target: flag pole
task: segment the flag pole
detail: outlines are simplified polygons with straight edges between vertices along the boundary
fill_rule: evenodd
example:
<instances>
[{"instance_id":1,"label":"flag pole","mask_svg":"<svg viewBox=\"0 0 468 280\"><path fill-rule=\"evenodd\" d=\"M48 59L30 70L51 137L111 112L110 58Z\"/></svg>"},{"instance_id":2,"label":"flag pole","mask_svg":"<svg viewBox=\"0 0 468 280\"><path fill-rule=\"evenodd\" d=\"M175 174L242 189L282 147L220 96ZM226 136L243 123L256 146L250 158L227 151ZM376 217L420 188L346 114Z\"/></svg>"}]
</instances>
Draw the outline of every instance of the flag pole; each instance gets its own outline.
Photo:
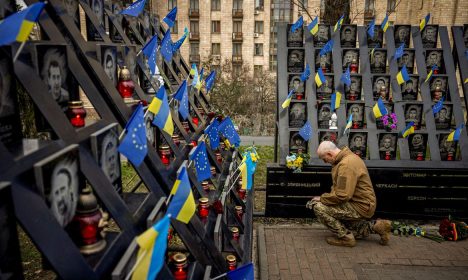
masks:
<instances>
[{"instance_id":1,"label":"flag pole","mask_svg":"<svg viewBox=\"0 0 468 280\"><path fill-rule=\"evenodd\" d=\"M210 280L214 280L218 279L227 275L227 273L223 273L223 274L217 276L213 278L210 278Z\"/></svg>"},{"instance_id":2,"label":"flag pole","mask_svg":"<svg viewBox=\"0 0 468 280\"><path fill-rule=\"evenodd\" d=\"M119 136L119 143L121 141L123 137L127 130L126 129L125 127Z\"/></svg>"},{"instance_id":3,"label":"flag pole","mask_svg":"<svg viewBox=\"0 0 468 280\"><path fill-rule=\"evenodd\" d=\"M25 40L24 42L22 42L15 55L13 59L13 62L14 64L17 59L20 53L24 47L26 42Z\"/></svg>"},{"instance_id":4,"label":"flag pole","mask_svg":"<svg viewBox=\"0 0 468 280\"><path fill-rule=\"evenodd\" d=\"M132 275L136 269L136 268L145 256L146 255L148 250L145 250L142 254L136 261L132 268L127 275L126 274L125 280L129 280Z\"/></svg>"}]
</instances>

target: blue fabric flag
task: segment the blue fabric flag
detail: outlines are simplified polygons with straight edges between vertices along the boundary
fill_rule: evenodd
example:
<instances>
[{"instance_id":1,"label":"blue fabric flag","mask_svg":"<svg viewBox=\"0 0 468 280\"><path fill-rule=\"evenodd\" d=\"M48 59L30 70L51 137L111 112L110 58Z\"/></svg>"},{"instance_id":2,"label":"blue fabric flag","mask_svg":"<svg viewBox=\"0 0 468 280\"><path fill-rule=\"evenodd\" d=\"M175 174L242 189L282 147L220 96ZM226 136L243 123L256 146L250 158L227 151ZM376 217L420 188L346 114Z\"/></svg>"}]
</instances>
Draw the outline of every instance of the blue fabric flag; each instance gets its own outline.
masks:
<instances>
[{"instance_id":1,"label":"blue fabric flag","mask_svg":"<svg viewBox=\"0 0 468 280\"><path fill-rule=\"evenodd\" d=\"M311 73L310 70L309 64L307 62L305 69L303 73L302 73L300 78L302 82L305 82L309 77Z\"/></svg>"},{"instance_id":2,"label":"blue fabric flag","mask_svg":"<svg viewBox=\"0 0 468 280\"><path fill-rule=\"evenodd\" d=\"M142 53L147 57L151 57L152 54L156 51L158 42L158 36L156 35L154 35L142 49Z\"/></svg>"},{"instance_id":3,"label":"blue fabric flag","mask_svg":"<svg viewBox=\"0 0 468 280\"><path fill-rule=\"evenodd\" d=\"M239 146L241 141L239 136L236 130L235 129L234 125L229 117L226 117L220 124L218 128L220 133L226 137L229 141L230 143L235 145L237 147Z\"/></svg>"},{"instance_id":4,"label":"blue fabric flag","mask_svg":"<svg viewBox=\"0 0 468 280\"><path fill-rule=\"evenodd\" d=\"M187 120L189 116L189 103L188 88L186 82L186 81L183 82L186 84L183 84L184 88L182 95L182 100L181 98L178 110L183 119L183 120Z\"/></svg>"},{"instance_id":5,"label":"blue fabric flag","mask_svg":"<svg viewBox=\"0 0 468 280\"><path fill-rule=\"evenodd\" d=\"M375 27L375 18L374 18L369 25L367 32L371 39L372 38L374 37Z\"/></svg>"},{"instance_id":6,"label":"blue fabric flag","mask_svg":"<svg viewBox=\"0 0 468 280\"><path fill-rule=\"evenodd\" d=\"M303 17L301 16L291 27L291 32L293 33L297 31L295 30L297 30L303 26Z\"/></svg>"},{"instance_id":7,"label":"blue fabric flag","mask_svg":"<svg viewBox=\"0 0 468 280\"><path fill-rule=\"evenodd\" d=\"M401 57L402 57L403 53L404 53L404 49L405 45L403 42L398 49L397 47L397 50L395 51L394 60L396 60Z\"/></svg>"},{"instance_id":8,"label":"blue fabric flag","mask_svg":"<svg viewBox=\"0 0 468 280\"><path fill-rule=\"evenodd\" d=\"M219 121L216 119L215 119L212 124L208 126L205 130L205 134L208 135L210 142L210 146L212 150L214 150L218 148L220 143L219 136L219 129L218 131Z\"/></svg>"},{"instance_id":9,"label":"blue fabric flag","mask_svg":"<svg viewBox=\"0 0 468 280\"><path fill-rule=\"evenodd\" d=\"M232 271L229 271L227 274L228 279L233 280L254 280L254 270L253 263L249 263L247 264L242 266Z\"/></svg>"},{"instance_id":10,"label":"blue fabric flag","mask_svg":"<svg viewBox=\"0 0 468 280\"><path fill-rule=\"evenodd\" d=\"M124 10L121 11L120 14L125 15L127 15L135 17L139 16L139 15L144 9L144 5L145 7L146 0L139 0L135 2L134 3Z\"/></svg>"},{"instance_id":11,"label":"blue fabric flag","mask_svg":"<svg viewBox=\"0 0 468 280\"><path fill-rule=\"evenodd\" d=\"M301 129L300 128L299 135L306 141L308 141L310 138L312 134L312 128L309 121L307 121Z\"/></svg>"},{"instance_id":12,"label":"blue fabric flag","mask_svg":"<svg viewBox=\"0 0 468 280\"><path fill-rule=\"evenodd\" d=\"M445 97L444 95L432 108L433 113L434 115L438 113L443 107L443 104Z\"/></svg>"},{"instance_id":13,"label":"blue fabric flag","mask_svg":"<svg viewBox=\"0 0 468 280\"><path fill-rule=\"evenodd\" d=\"M347 69L343 75L342 75L340 80L346 85L349 87L351 84L350 73L349 64L347 68Z\"/></svg>"},{"instance_id":14,"label":"blue fabric flag","mask_svg":"<svg viewBox=\"0 0 468 280\"><path fill-rule=\"evenodd\" d=\"M157 49L158 45L157 45L157 41L154 42L156 42L154 45L153 43L153 48L150 53L151 53L148 59L148 66L151 74L154 75L156 74L157 62ZM156 37L157 37L157 35L153 36Z\"/></svg>"},{"instance_id":15,"label":"blue fabric flag","mask_svg":"<svg viewBox=\"0 0 468 280\"><path fill-rule=\"evenodd\" d=\"M141 103L140 103L134 113L133 113L126 126L127 134L118 148L118 151L126 157L133 165L138 166L142 163L147 153L147 147L146 128L144 120L143 107Z\"/></svg>"},{"instance_id":16,"label":"blue fabric flag","mask_svg":"<svg viewBox=\"0 0 468 280\"><path fill-rule=\"evenodd\" d=\"M168 29L165 34L163 39L161 43L161 46L160 50L162 55L167 62L170 62L172 58L173 52L173 44L171 38L170 30Z\"/></svg>"},{"instance_id":17,"label":"blue fabric flag","mask_svg":"<svg viewBox=\"0 0 468 280\"><path fill-rule=\"evenodd\" d=\"M217 71L213 70L206 79L205 81L206 93L208 93L212 88L214 84L216 76L216 72Z\"/></svg>"},{"instance_id":18,"label":"blue fabric flag","mask_svg":"<svg viewBox=\"0 0 468 280\"><path fill-rule=\"evenodd\" d=\"M11 15L0 21L0 46L7 45L12 43L16 41L21 43L26 41L35 24L38 20L41 13L46 3L39 2L31 5L27 8Z\"/></svg>"},{"instance_id":19,"label":"blue fabric flag","mask_svg":"<svg viewBox=\"0 0 468 280\"><path fill-rule=\"evenodd\" d=\"M169 27L170 28L172 28L174 25L176 19L177 13L177 6L176 6L169 12L163 20Z\"/></svg>"},{"instance_id":20,"label":"blue fabric flag","mask_svg":"<svg viewBox=\"0 0 468 280\"><path fill-rule=\"evenodd\" d=\"M197 178L198 182L201 182L207 179L211 178L211 173L210 169L211 167L209 163L208 156L206 150L206 146L205 142L201 141L195 149L194 152L190 153L190 160L194 161L195 168L197 173Z\"/></svg>"},{"instance_id":21,"label":"blue fabric flag","mask_svg":"<svg viewBox=\"0 0 468 280\"><path fill-rule=\"evenodd\" d=\"M185 41L186 40L189 33L188 29L186 26L184 29L184 33L180 39L174 43L173 44L173 53L179 50L182 45Z\"/></svg>"},{"instance_id":22,"label":"blue fabric flag","mask_svg":"<svg viewBox=\"0 0 468 280\"><path fill-rule=\"evenodd\" d=\"M334 43L334 40L332 39L330 40L329 40L326 44L320 51L319 55L322 56L326 54L331 51L332 51Z\"/></svg>"},{"instance_id":23,"label":"blue fabric flag","mask_svg":"<svg viewBox=\"0 0 468 280\"><path fill-rule=\"evenodd\" d=\"M183 96L187 90L187 82L185 79L182 84L180 86L177 91L174 95L173 98L179 101L182 101L183 97Z\"/></svg>"}]
</instances>

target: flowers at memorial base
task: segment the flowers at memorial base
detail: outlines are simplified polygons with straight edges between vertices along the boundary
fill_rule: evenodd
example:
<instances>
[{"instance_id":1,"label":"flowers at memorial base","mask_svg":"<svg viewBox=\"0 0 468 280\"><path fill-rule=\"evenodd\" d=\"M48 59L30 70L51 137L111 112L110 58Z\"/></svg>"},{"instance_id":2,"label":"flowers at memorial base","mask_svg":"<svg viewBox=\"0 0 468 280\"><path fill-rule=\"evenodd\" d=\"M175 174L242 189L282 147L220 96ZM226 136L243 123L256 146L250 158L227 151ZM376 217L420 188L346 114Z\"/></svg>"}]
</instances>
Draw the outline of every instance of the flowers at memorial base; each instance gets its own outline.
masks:
<instances>
[{"instance_id":1,"label":"flowers at memorial base","mask_svg":"<svg viewBox=\"0 0 468 280\"><path fill-rule=\"evenodd\" d=\"M293 173L297 173L302 172L302 169L305 163L306 165L307 163L310 158L309 154L301 153L295 154L297 153L291 153L291 155L286 157L286 164L287 168L293 170Z\"/></svg>"},{"instance_id":2,"label":"flowers at memorial base","mask_svg":"<svg viewBox=\"0 0 468 280\"><path fill-rule=\"evenodd\" d=\"M392 130L396 129L397 127L398 120L396 115L395 113L390 113L392 114L388 115L389 114L382 116L382 122L384 126Z\"/></svg>"},{"instance_id":3,"label":"flowers at memorial base","mask_svg":"<svg viewBox=\"0 0 468 280\"><path fill-rule=\"evenodd\" d=\"M444 219L440 222L439 229L439 233L445 240L454 241L466 239L468 236L468 226L465 222L457 221L453 220L449 215L449 218Z\"/></svg>"},{"instance_id":4,"label":"flowers at memorial base","mask_svg":"<svg viewBox=\"0 0 468 280\"><path fill-rule=\"evenodd\" d=\"M394 235L407 237L410 236L423 237L440 243L444 241L444 238L437 233L431 233L427 232L424 228L418 226L412 225L397 221L392 221L391 226L391 231Z\"/></svg>"}]
</instances>

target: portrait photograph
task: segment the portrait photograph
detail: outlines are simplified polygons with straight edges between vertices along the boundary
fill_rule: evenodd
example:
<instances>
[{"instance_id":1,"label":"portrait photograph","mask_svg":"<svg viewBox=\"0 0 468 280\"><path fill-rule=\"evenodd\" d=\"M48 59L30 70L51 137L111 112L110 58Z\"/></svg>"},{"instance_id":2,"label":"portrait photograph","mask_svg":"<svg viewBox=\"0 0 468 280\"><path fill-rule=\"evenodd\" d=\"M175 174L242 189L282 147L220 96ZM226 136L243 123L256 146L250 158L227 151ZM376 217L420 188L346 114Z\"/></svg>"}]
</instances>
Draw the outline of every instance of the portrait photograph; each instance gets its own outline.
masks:
<instances>
[{"instance_id":1,"label":"portrait photograph","mask_svg":"<svg viewBox=\"0 0 468 280\"><path fill-rule=\"evenodd\" d=\"M118 43L122 43L123 41L122 35L118 32L112 21L109 18L109 34L112 41L113 42ZM122 21L123 15L118 14L123 10L120 4L121 3L112 3L112 12L116 22L122 27Z\"/></svg>"},{"instance_id":2,"label":"portrait photograph","mask_svg":"<svg viewBox=\"0 0 468 280\"><path fill-rule=\"evenodd\" d=\"M97 32L97 28L101 28L105 29L104 20L104 0L89 0L89 2L88 3L94 15L96 16L99 26L94 26L91 21L87 18L86 22L87 30L87 35L88 41L103 41L98 31Z\"/></svg>"},{"instance_id":3,"label":"portrait photograph","mask_svg":"<svg viewBox=\"0 0 468 280\"><path fill-rule=\"evenodd\" d=\"M118 82L117 77L117 47L113 46L101 45L99 45L101 49L101 64L107 77L111 80L112 84L116 87Z\"/></svg>"},{"instance_id":4,"label":"portrait photograph","mask_svg":"<svg viewBox=\"0 0 468 280\"><path fill-rule=\"evenodd\" d=\"M458 160L457 154L458 142L459 141L447 141L449 134L450 133L442 133L438 135L438 139L440 155L442 161L453 160Z\"/></svg>"},{"instance_id":5,"label":"portrait photograph","mask_svg":"<svg viewBox=\"0 0 468 280\"><path fill-rule=\"evenodd\" d=\"M394 26L395 34L394 32L395 44L395 48L399 47L403 42L405 44L405 48L409 48L410 44L411 26L409 25L396 25Z\"/></svg>"},{"instance_id":6,"label":"portrait photograph","mask_svg":"<svg viewBox=\"0 0 468 280\"><path fill-rule=\"evenodd\" d=\"M291 102L289 112L289 127L296 128L300 128L304 125L307 120L307 112L306 103L302 103L296 102L295 103Z\"/></svg>"},{"instance_id":7,"label":"portrait photograph","mask_svg":"<svg viewBox=\"0 0 468 280\"><path fill-rule=\"evenodd\" d=\"M148 78L146 73L142 70L142 71L139 71L139 84L142 89L145 93L153 89L152 88L151 82ZM155 89L156 91L158 90L156 89ZM141 70L141 68L139 69Z\"/></svg>"},{"instance_id":8,"label":"portrait photograph","mask_svg":"<svg viewBox=\"0 0 468 280\"><path fill-rule=\"evenodd\" d=\"M157 129L152 123L154 116L154 114L150 112L145 116L146 135L148 142L150 146L156 148L157 146Z\"/></svg>"},{"instance_id":9,"label":"portrait photograph","mask_svg":"<svg viewBox=\"0 0 468 280\"><path fill-rule=\"evenodd\" d=\"M292 152L296 152L300 149L302 149L302 152L306 153L307 151L307 141L306 141L300 136L299 132L290 132L289 151Z\"/></svg>"},{"instance_id":10,"label":"portrait photograph","mask_svg":"<svg viewBox=\"0 0 468 280\"><path fill-rule=\"evenodd\" d=\"M34 171L36 183L39 192L43 197L51 212L61 226L65 227L74 217L79 197L80 179L80 171L78 145L75 144L68 147L63 150L48 157L34 164Z\"/></svg>"},{"instance_id":11,"label":"portrait photograph","mask_svg":"<svg viewBox=\"0 0 468 280\"><path fill-rule=\"evenodd\" d=\"M418 80L418 76L410 76L410 78L408 81L401 85L401 90L402 100L407 101L414 101L418 100L418 87L419 85Z\"/></svg>"},{"instance_id":12,"label":"portrait photograph","mask_svg":"<svg viewBox=\"0 0 468 280\"><path fill-rule=\"evenodd\" d=\"M289 83L288 82L289 86L288 92L294 89L294 92L292 98L295 99L301 100L306 99L305 90L305 86L304 82L301 81L300 76L301 75L289 75L289 79L288 77Z\"/></svg>"},{"instance_id":13,"label":"portrait photograph","mask_svg":"<svg viewBox=\"0 0 468 280\"><path fill-rule=\"evenodd\" d=\"M431 70L433 65L437 65L438 69L436 74L445 74L445 70L443 58L443 51L441 50L426 50L426 57L425 55L427 72Z\"/></svg>"},{"instance_id":14,"label":"portrait photograph","mask_svg":"<svg viewBox=\"0 0 468 280\"><path fill-rule=\"evenodd\" d=\"M358 75L351 75L351 82L350 86L344 85L345 91L345 99L353 101L362 99L361 98L361 92L362 76Z\"/></svg>"},{"instance_id":15,"label":"portrait photograph","mask_svg":"<svg viewBox=\"0 0 468 280\"><path fill-rule=\"evenodd\" d=\"M401 57L397 59L398 71L399 69L400 71L404 64L405 65L409 74L412 74L414 69L414 59L415 57L414 52L415 54L414 50L405 49L403 54L402 57Z\"/></svg>"},{"instance_id":16,"label":"portrait photograph","mask_svg":"<svg viewBox=\"0 0 468 280\"><path fill-rule=\"evenodd\" d=\"M0 0L0 20L1 20L10 15L16 11L16 9L14 5L15 1L9 0Z\"/></svg>"},{"instance_id":17,"label":"portrait photograph","mask_svg":"<svg viewBox=\"0 0 468 280\"><path fill-rule=\"evenodd\" d=\"M423 105L421 104L405 104L404 106L405 118L405 122L407 126L410 122L414 122L414 125L415 129L420 129L421 125L422 117L422 113Z\"/></svg>"},{"instance_id":18,"label":"portrait photograph","mask_svg":"<svg viewBox=\"0 0 468 280\"><path fill-rule=\"evenodd\" d=\"M62 4L65 10L66 14L72 18L79 29L80 29L79 10L79 5L78 0L62 0Z\"/></svg>"},{"instance_id":19,"label":"portrait photograph","mask_svg":"<svg viewBox=\"0 0 468 280\"><path fill-rule=\"evenodd\" d=\"M330 103L322 102L319 105L318 112L317 110L318 118L317 116L319 127L319 128L326 129L330 128L329 127L329 122L331 118L332 113L331 111L331 107Z\"/></svg>"},{"instance_id":20,"label":"portrait photograph","mask_svg":"<svg viewBox=\"0 0 468 280\"><path fill-rule=\"evenodd\" d=\"M445 96L445 101L450 101L450 95L448 91L447 82L447 76L433 76L431 80L430 79L429 84L432 100L433 102L437 102L441 100L441 98Z\"/></svg>"},{"instance_id":21,"label":"portrait photograph","mask_svg":"<svg viewBox=\"0 0 468 280\"><path fill-rule=\"evenodd\" d=\"M320 68L322 69L323 73L332 73L333 71L333 63L332 54L333 53L329 52L327 54L320 56L320 49L316 49L315 52L315 65L316 71Z\"/></svg>"},{"instance_id":22,"label":"portrait photograph","mask_svg":"<svg viewBox=\"0 0 468 280\"><path fill-rule=\"evenodd\" d=\"M389 89L389 85L390 77L391 76L385 75L373 76L373 92L374 100L378 100L379 97L381 97L386 100L387 100L390 93Z\"/></svg>"},{"instance_id":23,"label":"portrait photograph","mask_svg":"<svg viewBox=\"0 0 468 280\"><path fill-rule=\"evenodd\" d=\"M91 147L94 157L100 167L106 176L115 188L117 192L121 193L122 189L121 178L120 156L117 149L119 144L119 139L118 126L115 122L98 131L90 135Z\"/></svg>"},{"instance_id":24,"label":"portrait photograph","mask_svg":"<svg viewBox=\"0 0 468 280\"><path fill-rule=\"evenodd\" d=\"M303 47L303 42L304 30L302 26L295 31L296 32L291 32L291 24L288 24L287 45L287 47Z\"/></svg>"},{"instance_id":25,"label":"portrait photograph","mask_svg":"<svg viewBox=\"0 0 468 280\"><path fill-rule=\"evenodd\" d=\"M386 133L382 134L379 134L379 149L380 159L383 160L393 160L396 158L397 144L398 134L394 133Z\"/></svg>"},{"instance_id":26,"label":"portrait photograph","mask_svg":"<svg viewBox=\"0 0 468 280\"><path fill-rule=\"evenodd\" d=\"M380 25L375 25L374 32L374 37L370 37L366 31L367 42L368 48L373 48L380 47L380 49L383 45L383 31L380 27Z\"/></svg>"},{"instance_id":27,"label":"portrait photograph","mask_svg":"<svg viewBox=\"0 0 468 280\"><path fill-rule=\"evenodd\" d=\"M340 37L341 47L344 47L355 48L356 46L357 26L358 25L342 25L340 32L341 32Z\"/></svg>"},{"instance_id":28,"label":"portrait photograph","mask_svg":"<svg viewBox=\"0 0 468 280\"><path fill-rule=\"evenodd\" d=\"M365 127L364 126L364 112L365 114L364 107L364 103L347 103L347 114L346 119L348 120L351 114L352 116L352 120L353 126L352 128L356 129Z\"/></svg>"},{"instance_id":29,"label":"portrait photograph","mask_svg":"<svg viewBox=\"0 0 468 280\"><path fill-rule=\"evenodd\" d=\"M350 66L350 70L352 73L352 64L356 64L356 68L359 69L359 52L357 49L353 49L349 50L343 49L343 59L342 57L343 63L343 71L345 71L349 65Z\"/></svg>"},{"instance_id":30,"label":"portrait photograph","mask_svg":"<svg viewBox=\"0 0 468 280\"><path fill-rule=\"evenodd\" d=\"M316 88L317 95L317 99L320 100L330 100L333 92L334 84L334 76L331 74L326 74L325 77L326 80L325 81L319 88Z\"/></svg>"},{"instance_id":31,"label":"portrait photograph","mask_svg":"<svg viewBox=\"0 0 468 280\"><path fill-rule=\"evenodd\" d=\"M320 48L324 46L330 39L331 35L330 31L330 27L329 25L319 24L317 33L315 34L313 38L314 42L314 47L316 48Z\"/></svg>"},{"instance_id":32,"label":"portrait photograph","mask_svg":"<svg viewBox=\"0 0 468 280\"><path fill-rule=\"evenodd\" d=\"M438 25L426 25L426 26L422 32L421 36L424 49L425 48L435 48L437 47L438 29Z\"/></svg>"},{"instance_id":33,"label":"portrait photograph","mask_svg":"<svg viewBox=\"0 0 468 280\"><path fill-rule=\"evenodd\" d=\"M436 125L436 129L450 129L451 125L452 115L452 105L450 104L444 104L440 111L434 115L435 125Z\"/></svg>"},{"instance_id":34,"label":"portrait photograph","mask_svg":"<svg viewBox=\"0 0 468 280\"><path fill-rule=\"evenodd\" d=\"M338 133L335 131L320 131L319 134L319 143L323 142L324 141L330 141L337 145L338 143L337 138L338 140Z\"/></svg>"},{"instance_id":35,"label":"portrait photograph","mask_svg":"<svg viewBox=\"0 0 468 280\"><path fill-rule=\"evenodd\" d=\"M135 46L125 46L124 49L124 64L130 72L132 80L135 82L138 82L138 72L137 61L136 50Z\"/></svg>"},{"instance_id":36,"label":"portrait photograph","mask_svg":"<svg viewBox=\"0 0 468 280\"><path fill-rule=\"evenodd\" d=\"M384 102L384 106L386 109L389 115L394 112L394 104L389 102ZM383 123L383 122L382 118L378 118L377 120L376 118L376 125L377 129L386 129L386 127Z\"/></svg>"},{"instance_id":37,"label":"portrait photograph","mask_svg":"<svg viewBox=\"0 0 468 280\"><path fill-rule=\"evenodd\" d=\"M387 51L384 49L375 49L373 57L369 52L370 60L370 65L371 73L386 73L387 55Z\"/></svg>"},{"instance_id":38,"label":"portrait photograph","mask_svg":"<svg viewBox=\"0 0 468 280\"><path fill-rule=\"evenodd\" d=\"M288 52L288 72L301 73L304 71L304 66L305 50L297 49L289 49Z\"/></svg>"},{"instance_id":39,"label":"portrait photograph","mask_svg":"<svg viewBox=\"0 0 468 280\"><path fill-rule=\"evenodd\" d=\"M349 148L353 153L357 155L363 159L366 159L367 141L367 133L359 132L351 132L348 139L349 143Z\"/></svg>"},{"instance_id":40,"label":"portrait photograph","mask_svg":"<svg viewBox=\"0 0 468 280\"><path fill-rule=\"evenodd\" d=\"M408 141L410 153L410 158L413 160L425 160L426 154L427 142L427 138L428 138L427 134L419 133L413 133L415 134L410 134L408 137Z\"/></svg>"}]
</instances>

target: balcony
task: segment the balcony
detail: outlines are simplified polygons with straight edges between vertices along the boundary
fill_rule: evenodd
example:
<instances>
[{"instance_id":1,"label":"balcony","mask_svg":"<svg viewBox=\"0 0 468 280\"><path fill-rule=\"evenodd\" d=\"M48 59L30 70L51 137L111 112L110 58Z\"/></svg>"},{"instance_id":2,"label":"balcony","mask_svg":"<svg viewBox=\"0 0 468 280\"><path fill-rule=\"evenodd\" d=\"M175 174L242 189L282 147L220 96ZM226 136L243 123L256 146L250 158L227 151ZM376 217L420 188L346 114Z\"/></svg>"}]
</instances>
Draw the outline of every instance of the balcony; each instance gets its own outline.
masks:
<instances>
[{"instance_id":1,"label":"balcony","mask_svg":"<svg viewBox=\"0 0 468 280\"><path fill-rule=\"evenodd\" d=\"M190 33L189 38L191 41L199 41L200 39L200 34L198 33Z\"/></svg>"},{"instance_id":2,"label":"balcony","mask_svg":"<svg viewBox=\"0 0 468 280\"><path fill-rule=\"evenodd\" d=\"M190 54L189 57L190 64L191 63L199 63L200 61L200 56L199 54L195 55Z\"/></svg>"},{"instance_id":3,"label":"balcony","mask_svg":"<svg viewBox=\"0 0 468 280\"><path fill-rule=\"evenodd\" d=\"M189 18L199 18L200 14L199 16L199 10L197 9L189 9Z\"/></svg>"},{"instance_id":4,"label":"balcony","mask_svg":"<svg viewBox=\"0 0 468 280\"><path fill-rule=\"evenodd\" d=\"M242 64L242 55L233 55L232 58L232 63L237 64Z\"/></svg>"},{"instance_id":5,"label":"balcony","mask_svg":"<svg viewBox=\"0 0 468 280\"><path fill-rule=\"evenodd\" d=\"M364 13L364 18L373 18L375 13L373 9L368 9L370 10L365 10Z\"/></svg>"},{"instance_id":6,"label":"balcony","mask_svg":"<svg viewBox=\"0 0 468 280\"><path fill-rule=\"evenodd\" d=\"M232 12L232 17L235 18L243 18L243 10L241 9L233 9Z\"/></svg>"},{"instance_id":7,"label":"balcony","mask_svg":"<svg viewBox=\"0 0 468 280\"><path fill-rule=\"evenodd\" d=\"M242 41L243 39L243 37L242 32L233 32L232 36L232 40L235 41Z\"/></svg>"}]
</instances>

